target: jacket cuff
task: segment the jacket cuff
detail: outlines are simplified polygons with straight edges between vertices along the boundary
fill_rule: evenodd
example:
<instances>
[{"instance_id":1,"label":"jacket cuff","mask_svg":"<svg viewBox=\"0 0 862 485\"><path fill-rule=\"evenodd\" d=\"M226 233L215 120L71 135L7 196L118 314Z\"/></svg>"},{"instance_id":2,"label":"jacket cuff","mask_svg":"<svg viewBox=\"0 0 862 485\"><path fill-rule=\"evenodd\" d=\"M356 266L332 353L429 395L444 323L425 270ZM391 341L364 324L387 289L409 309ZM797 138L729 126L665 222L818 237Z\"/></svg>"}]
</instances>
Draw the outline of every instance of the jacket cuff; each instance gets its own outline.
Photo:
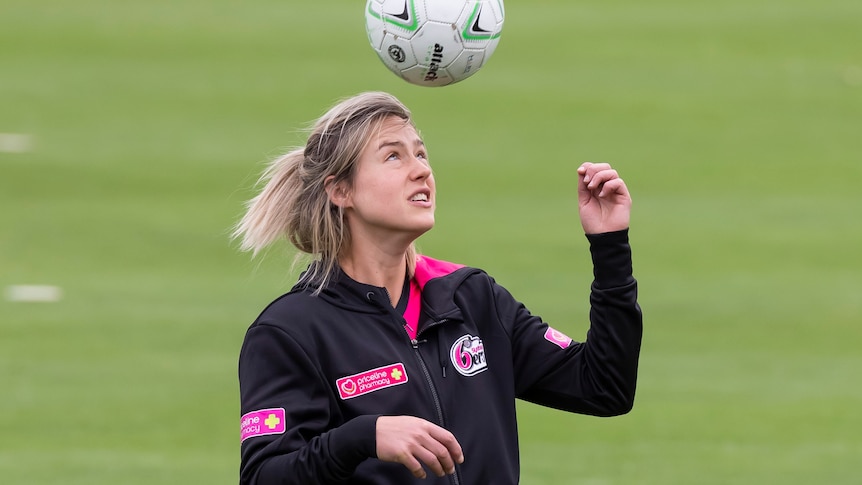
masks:
<instances>
[{"instance_id":1,"label":"jacket cuff","mask_svg":"<svg viewBox=\"0 0 862 485\"><path fill-rule=\"evenodd\" d=\"M596 234L587 234L586 236L589 241L593 264L594 284L597 288L607 289L625 286L633 282L632 256L628 236L628 229L618 231Z\"/></svg>"},{"instance_id":2,"label":"jacket cuff","mask_svg":"<svg viewBox=\"0 0 862 485\"><path fill-rule=\"evenodd\" d=\"M337 428L331 437L329 442L331 456L336 457L344 469L352 471L361 463L368 458L377 456L376 449L376 422L379 415L363 415L352 419Z\"/></svg>"}]
</instances>

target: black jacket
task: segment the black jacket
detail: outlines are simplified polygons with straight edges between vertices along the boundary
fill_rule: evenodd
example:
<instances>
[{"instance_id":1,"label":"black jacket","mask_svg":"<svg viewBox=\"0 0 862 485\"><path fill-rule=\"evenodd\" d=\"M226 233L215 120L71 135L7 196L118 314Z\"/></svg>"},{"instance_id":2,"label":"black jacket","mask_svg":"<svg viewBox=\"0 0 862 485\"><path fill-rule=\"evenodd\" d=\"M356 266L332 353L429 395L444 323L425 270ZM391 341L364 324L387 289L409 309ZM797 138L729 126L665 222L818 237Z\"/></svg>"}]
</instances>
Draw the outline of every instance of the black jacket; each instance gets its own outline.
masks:
<instances>
[{"instance_id":1,"label":"black jacket","mask_svg":"<svg viewBox=\"0 0 862 485\"><path fill-rule=\"evenodd\" d=\"M412 340L404 330L405 317L391 305L384 289L359 283L341 273L317 296L301 284L269 305L249 328L240 353L239 370L242 421L241 484L279 484L516 484L519 480L519 459L515 407L516 398L571 412L603 416L625 414L633 406L642 327L627 231L588 236L594 265L589 332L584 343L574 342L535 316L483 271L419 256L414 278L421 287L421 311L407 320L418 320L418 336ZM376 460L375 425L379 415L410 415L424 418L451 431L460 443L466 457L453 476L417 480L403 465Z\"/></svg>"}]
</instances>

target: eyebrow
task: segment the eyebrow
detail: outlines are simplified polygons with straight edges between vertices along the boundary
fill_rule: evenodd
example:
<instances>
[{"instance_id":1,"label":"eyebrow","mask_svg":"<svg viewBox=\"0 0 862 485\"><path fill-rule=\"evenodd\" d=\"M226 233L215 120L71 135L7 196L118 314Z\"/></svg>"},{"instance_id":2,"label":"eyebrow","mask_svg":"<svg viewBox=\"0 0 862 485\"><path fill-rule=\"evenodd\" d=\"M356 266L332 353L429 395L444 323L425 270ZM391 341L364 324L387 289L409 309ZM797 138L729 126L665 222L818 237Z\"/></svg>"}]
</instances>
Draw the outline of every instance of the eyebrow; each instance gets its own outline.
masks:
<instances>
[{"instance_id":1,"label":"eyebrow","mask_svg":"<svg viewBox=\"0 0 862 485\"><path fill-rule=\"evenodd\" d=\"M387 147L395 146L402 147L404 146L404 143L400 141L384 141L378 146L378 150L381 150ZM425 145L423 140L418 138L414 140L414 144L419 146L424 147Z\"/></svg>"}]
</instances>

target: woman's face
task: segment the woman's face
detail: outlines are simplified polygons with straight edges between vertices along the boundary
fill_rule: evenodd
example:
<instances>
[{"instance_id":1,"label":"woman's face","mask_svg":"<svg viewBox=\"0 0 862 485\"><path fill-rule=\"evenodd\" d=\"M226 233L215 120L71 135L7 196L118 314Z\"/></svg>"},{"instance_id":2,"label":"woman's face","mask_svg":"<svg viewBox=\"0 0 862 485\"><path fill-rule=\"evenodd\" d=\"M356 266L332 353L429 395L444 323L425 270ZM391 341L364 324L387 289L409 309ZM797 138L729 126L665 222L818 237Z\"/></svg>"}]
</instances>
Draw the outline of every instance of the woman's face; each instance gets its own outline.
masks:
<instances>
[{"instance_id":1,"label":"woman's face","mask_svg":"<svg viewBox=\"0 0 862 485\"><path fill-rule=\"evenodd\" d=\"M398 117L392 116L385 119L376 135L371 138L359 158L352 188L347 194L343 205L352 237L368 237L380 241L402 237L409 243L433 227L435 207L435 184L424 144L413 126Z\"/></svg>"}]
</instances>

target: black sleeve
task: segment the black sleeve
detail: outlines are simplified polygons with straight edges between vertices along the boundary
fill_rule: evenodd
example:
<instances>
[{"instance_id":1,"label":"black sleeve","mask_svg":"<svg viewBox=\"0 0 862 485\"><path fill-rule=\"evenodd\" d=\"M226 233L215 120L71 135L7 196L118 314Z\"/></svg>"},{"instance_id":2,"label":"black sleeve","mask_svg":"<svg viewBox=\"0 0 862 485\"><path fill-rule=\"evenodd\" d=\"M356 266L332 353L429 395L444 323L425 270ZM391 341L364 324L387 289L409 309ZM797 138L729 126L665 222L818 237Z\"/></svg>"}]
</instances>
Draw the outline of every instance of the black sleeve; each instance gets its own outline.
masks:
<instances>
[{"instance_id":1,"label":"black sleeve","mask_svg":"<svg viewBox=\"0 0 862 485\"><path fill-rule=\"evenodd\" d=\"M642 313L637 301L637 284L632 273L631 250L628 241L628 230L596 235L588 235L594 268L594 278L590 294L590 325L585 342L574 342L552 329L538 317L533 315L500 286L495 290L498 309L504 325L510 326L518 397L539 404L569 411L600 416L624 415L633 406L637 377L637 371L642 335Z\"/></svg>"},{"instance_id":2,"label":"black sleeve","mask_svg":"<svg viewBox=\"0 0 862 485\"><path fill-rule=\"evenodd\" d=\"M337 411L332 404L331 390L327 389L313 358L287 333L273 325L257 324L249 328L242 346L239 361L239 381L242 416L262 410L276 409L280 417L280 409L284 410L284 431L276 434L256 433L253 427L241 444L240 484L261 485L297 483L329 484L342 482L349 477L363 460L376 455L376 416L361 416L344 423L338 423Z\"/></svg>"}]
</instances>

